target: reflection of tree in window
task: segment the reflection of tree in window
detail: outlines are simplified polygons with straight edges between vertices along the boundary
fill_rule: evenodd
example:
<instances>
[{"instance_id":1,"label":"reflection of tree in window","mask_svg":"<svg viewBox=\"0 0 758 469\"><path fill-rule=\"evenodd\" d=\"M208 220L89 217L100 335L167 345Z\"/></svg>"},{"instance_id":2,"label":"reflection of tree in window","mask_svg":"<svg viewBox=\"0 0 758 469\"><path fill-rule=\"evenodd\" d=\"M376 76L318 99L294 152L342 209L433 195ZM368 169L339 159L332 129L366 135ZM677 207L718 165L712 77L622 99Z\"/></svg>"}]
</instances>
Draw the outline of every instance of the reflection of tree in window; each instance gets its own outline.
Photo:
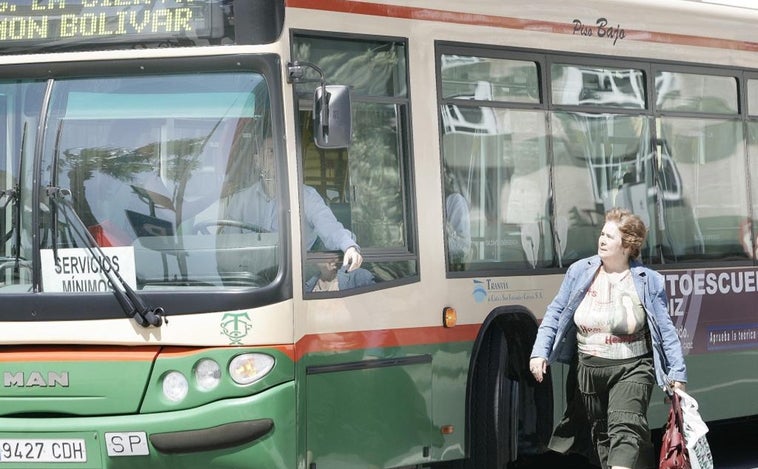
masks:
<instances>
[{"instance_id":1,"label":"reflection of tree in window","mask_svg":"<svg viewBox=\"0 0 758 469\"><path fill-rule=\"evenodd\" d=\"M178 227L182 222L186 187L191 175L200 166L199 155L213 130L201 129L202 136L169 140L165 142L165 169L166 185L161 179L160 141L149 142L136 148L95 147L85 148L68 148L63 151L59 163L59 171L66 174L77 212L86 226L95 227L106 221L103 217L120 217L120 212L129 205L128 200L116 200L119 209L108 213L92 209L91 203L100 204L105 203L106 192L86 193L86 183L98 176L105 176L124 183L123 190L117 194L123 197L127 186L133 202L140 201L135 205L142 208L140 212L156 217L156 207L173 212L173 220L168 220ZM111 128L123 131L130 128L121 121L112 121ZM134 131L126 133L138 142L143 142ZM92 187L107 190L120 188L98 186ZM117 235L119 244L128 241ZM99 238L107 244L116 241ZM93 234L99 234L96 228Z\"/></svg>"},{"instance_id":2,"label":"reflection of tree in window","mask_svg":"<svg viewBox=\"0 0 758 469\"><path fill-rule=\"evenodd\" d=\"M399 168L399 156L397 152L397 131L392 125L394 120L394 113L391 107L378 108L373 105L358 106L354 141L350 149L352 179L355 186L356 198L353 210L353 228L364 246L381 247L403 246L405 239L401 191L401 176Z\"/></svg>"},{"instance_id":3,"label":"reflection of tree in window","mask_svg":"<svg viewBox=\"0 0 758 469\"><path fill-rule=\"evenodd\" d=\"M350 84L352 93L357 95L368 96L396 96L405 94L405 79L403 75L404 61L404 49L393 42L364 43L356 42L352 45L358 49L364 49L364 52L357 54L353 51L344 51L334 52L319 58L317 63L331 83ZM317 50L313 47L309 48L304 47L299 55L300 60L314 61ZM342 49L350 45L345 40L336 48Z\"/></svg>"},{"instance_id":4,"label":"reflection of tree in window","mask_svg":"<svg viewBox=\"0 0 758 469\"><path fill-rule=\"evenodd\" d=\"M67 184L71 190L75 208L78 214L86 226L94 226L104 221L96 216L89 202L102 203L104 194L96 192L88 195L84 184L99 174L108 176L127 185L134 181L135 175L151 171L154 167L152 145L143 147L132 149L103 146L83 148L73 146L62 151L60 157L58 170L68 178Z\"/></svg>"}]
</instances>

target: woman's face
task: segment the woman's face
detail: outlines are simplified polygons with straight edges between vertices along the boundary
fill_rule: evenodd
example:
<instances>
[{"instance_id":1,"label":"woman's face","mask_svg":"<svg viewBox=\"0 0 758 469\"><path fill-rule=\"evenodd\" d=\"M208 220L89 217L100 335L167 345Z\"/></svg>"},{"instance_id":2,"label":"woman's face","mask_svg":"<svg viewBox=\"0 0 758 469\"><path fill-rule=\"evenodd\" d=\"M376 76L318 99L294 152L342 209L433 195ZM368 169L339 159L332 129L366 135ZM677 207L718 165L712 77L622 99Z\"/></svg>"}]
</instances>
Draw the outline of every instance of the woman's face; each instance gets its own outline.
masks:
<instances>
[{"instance_id":1,"label":"woman's face","mask_svg":"<svg viewBox=\"0 0 758 469\"><path fill-rule=\"evenodd\" d=\"M619 230L618 225L614 222L610 221L605 223L601 231L598 241L598 255L604 260L628 260L629 254L629 249L622 247L622 235Z\"/></svg>"}]
</instances>

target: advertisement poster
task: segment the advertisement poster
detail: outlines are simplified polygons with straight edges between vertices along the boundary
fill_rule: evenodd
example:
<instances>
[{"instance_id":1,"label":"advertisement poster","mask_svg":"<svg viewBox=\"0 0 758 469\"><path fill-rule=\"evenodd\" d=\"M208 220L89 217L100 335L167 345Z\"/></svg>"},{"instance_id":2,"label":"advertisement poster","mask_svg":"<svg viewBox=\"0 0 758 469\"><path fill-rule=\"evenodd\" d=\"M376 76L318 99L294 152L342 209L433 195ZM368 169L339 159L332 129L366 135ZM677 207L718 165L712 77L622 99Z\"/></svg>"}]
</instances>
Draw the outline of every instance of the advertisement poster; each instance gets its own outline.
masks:
<instances>
[{"instance_id":1,"label":"advertisement poster","mask_svg":"<svg viewBox=\"0 0 758 469\"><path fill-rule=\"evenodd\" d=\"M756 315L756 293L758 293L758 273L754 270L698 269L665 274L666 288L669 298L669 310L672 320L677 327L685 354L694 354L741 349L758 348L758 315Z\"/></svg>"}]
</instances>

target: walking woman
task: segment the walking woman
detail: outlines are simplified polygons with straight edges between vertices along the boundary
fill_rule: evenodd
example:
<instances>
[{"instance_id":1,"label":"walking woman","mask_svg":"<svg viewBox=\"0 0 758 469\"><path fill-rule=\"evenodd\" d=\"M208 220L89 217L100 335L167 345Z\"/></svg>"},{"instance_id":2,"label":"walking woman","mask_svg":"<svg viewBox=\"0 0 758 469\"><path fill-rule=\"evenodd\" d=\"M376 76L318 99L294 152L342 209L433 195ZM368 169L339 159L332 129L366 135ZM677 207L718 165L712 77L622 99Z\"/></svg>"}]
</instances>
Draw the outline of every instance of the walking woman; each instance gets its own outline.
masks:
<instances>
[{"instance_id":1,"label":"walking woman","mask_svg":"<svg viewBox=\"0 0 758 469\"><path fill-rule=\"evenodd\" d=\"M556 361L572 365L579 393L573 393L563 418L554 431L549 447L558 452L581 452L582 432L589 432L595 453L603 469L644 469L657 467L646 415L654 386L684 389L687 378L681 346L676 330L669 316L663 276L641 264L638 258L648 230L639 217L624 209L612 209L606 213L605 222L598 240L598 254L575 262L569 267L558 293L549 306L539 328L529 363L530 371L538 382L542 381L549 364Z\"/></svg>"}]
</instances>

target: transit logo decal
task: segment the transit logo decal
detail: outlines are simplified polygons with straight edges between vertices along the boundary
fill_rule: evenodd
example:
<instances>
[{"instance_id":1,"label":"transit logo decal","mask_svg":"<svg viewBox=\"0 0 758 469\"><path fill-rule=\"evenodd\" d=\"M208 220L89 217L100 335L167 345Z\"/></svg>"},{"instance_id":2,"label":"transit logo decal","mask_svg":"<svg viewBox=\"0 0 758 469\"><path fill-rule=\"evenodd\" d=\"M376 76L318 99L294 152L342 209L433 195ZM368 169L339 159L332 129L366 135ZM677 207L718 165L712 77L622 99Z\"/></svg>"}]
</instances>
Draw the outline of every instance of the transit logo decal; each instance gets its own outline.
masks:
<instances>
[{"instance_id":1,"label":"transit logo decal","mask_svg":"<svg viewBox=\"0 0 758 469\"><path fill-rule=\"evenodd\" d=\"M590 25L584 24L580 19L573 19L573 35L579 35L587 37L595 37L612 41L613 42L614 47L619 40L623 40L626 36L625 30L618 24L615 27L609 24L608 20L603 17L596 19L595 25Z\"/></svg>"},{"instance_id":2,"label":"transit logo decal","mask_svg":"<svg viewBox=\"0 0 758 469\"><path fill-rule=\"evenodd\" d=\"M230 345L242 345L241 341L252 327L251 321L248 313L227 313L223 315L221 322L221 332L231 340Z\"/></svg>"},{"instance_id":3,"label":"transit logo decal","mask_svg":"<svg viewBox=\"0 0 758 469\"><path fill-rule=\"evenodd\" d=\"M480 280L475 279L473 280L474 286L472 294L476 302L479 303L483 302L487 297L487 290L484 286L484 282Z\"/></svg>"},{"instance_id":4,"label":"transit logo decal","mask_svg":"<svg viewBox=\"0 0 758 469\"><path fill-rule=\"evenodd\" d=\"M481 303L485 301L492 302L518 302L532 300L541 300L543 297L543 289L515 289L511 288L508 281L499 279L473 279L473 285L472 296L477 303Z\"/></svg>"}]
</instances>

